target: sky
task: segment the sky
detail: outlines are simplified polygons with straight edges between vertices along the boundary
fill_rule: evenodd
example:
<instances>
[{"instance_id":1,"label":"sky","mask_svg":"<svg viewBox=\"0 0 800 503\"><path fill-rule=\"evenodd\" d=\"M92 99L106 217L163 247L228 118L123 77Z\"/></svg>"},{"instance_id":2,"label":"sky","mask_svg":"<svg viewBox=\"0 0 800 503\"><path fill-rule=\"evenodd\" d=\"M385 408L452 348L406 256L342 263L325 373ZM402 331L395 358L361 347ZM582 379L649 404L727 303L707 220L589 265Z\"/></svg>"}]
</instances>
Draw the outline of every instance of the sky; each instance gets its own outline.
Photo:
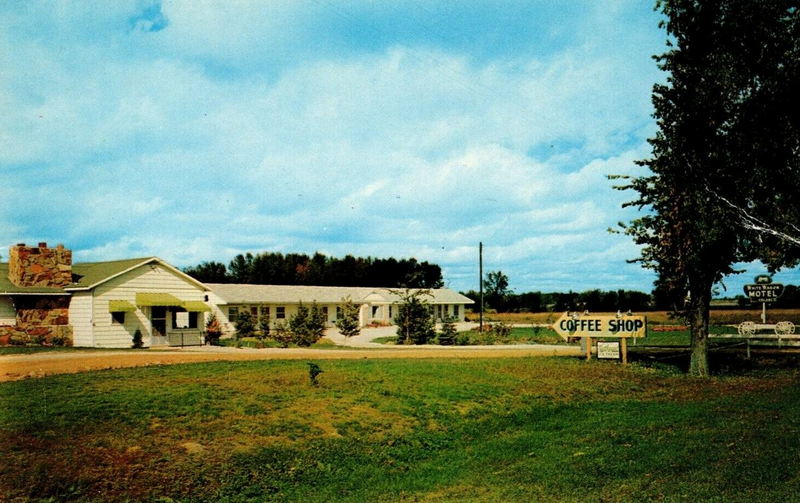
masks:
<instances>
[{"instance_id":1,"label":"sky","mask_svg":"<svg viewBox=\"0 0 800 503\"><path fill-rule=\"evenodd\" d=\"M626 261L639 255L628 237L607 231L639 213L621 206L635 195L614 190L606 174L644 174L634 161L650 154L647 140L656 130L650 98L653 84L665 80L650 56L664 51L666 38L650 0L496 1L406 0L402 2L313 0L230 1L38 1L0 2L0 256L15 242L63 244L73 250L75 262L157 256L181 268L205 261L229 262L236 254L261 251L414 258L442 265L446 286L462 291L478 288L478 243L484 243L484 272L503 270L515 292L624 288L651 291L654 274ZM727 282L734 294L764 268L748 264L746 273ZM800 281L800 275L791 270L775 278Z\"/></svg>"}]
</instances>

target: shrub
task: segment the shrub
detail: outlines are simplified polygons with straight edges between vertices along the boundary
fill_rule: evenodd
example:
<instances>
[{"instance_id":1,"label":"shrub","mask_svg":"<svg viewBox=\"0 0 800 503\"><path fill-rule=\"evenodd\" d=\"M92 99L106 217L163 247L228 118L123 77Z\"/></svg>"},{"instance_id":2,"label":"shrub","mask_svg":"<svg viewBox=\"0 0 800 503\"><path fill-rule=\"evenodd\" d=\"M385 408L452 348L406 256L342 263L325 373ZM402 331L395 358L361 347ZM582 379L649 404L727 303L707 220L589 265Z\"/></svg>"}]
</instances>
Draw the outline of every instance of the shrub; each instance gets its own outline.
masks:
<instances>
[{"instance_id":1,"label":"shrub","mask_svg":"<svg viewBox=\"0 0 800 503\"><path fill-rule=\"evenodd\" d=\"M258 326L259 330L259 338L262 339L269 338L271 329L270 325L270 321L268 317L262 316L259 320Z\"/></svg>"},{"instance_id":2,"label":"shrub","mask_svg":"<svg viewBox=\"0 0 800 503\"><path fill-rule=\"evenodd\" d=\"M293 342L293 334L288 330L286 324L282 321L278 321L270 332L270 338L278 343L281 347L285 348L289 346L289 344Z\"/></svg>"},{"instance_id":3,"label":"shrub","mask_svg":"<svg viewBox=\"0 0 800 503\"><path fill-rule=\"evenodd\" d=\"M397 325L398 344L426 344L435 337L435 322L429 304L422 297L431 295L428 290L414 290L407 289L403 291L392 291L395 295L399 296L401 301L398 307L397 314L394 320Z\"/></svg>"},{"instance_id":4,"label":"shrub","mask_svg":"<svg viewBox=\"0 0 800 503\"><path fill-rule=\"evenodd\" d=\"M456 319L453 317L447 317L442 321L441 330L438 336L438 343L441 345L453 345L455 341L456 333L457 333L455 323Z\"/></svg>"},{"instance_id":5,"label":"shrub","mask_svg":"<svg viewBox=\"0 0 800 503\"><path fill-rule=\"evenodd\" d=\"M215 346L219 345L220 338L222 334L222 330L219 322L216 316L213 313L206 322L205 327L206 331L205 338L206 345L207 344Z\"/></svg>"},{"instance_id":6,"label":"shrub","mask_svg":"<svg viewBox=\"0 0 800 503\"><path fill-rule=\"evenodd\" d=\"M132 340L132 348L135 349L141 349L143 346L143 337L140 329L136 329L133 335Z\"/></svg>"},{"instance_id":7,"label":"shrub","mask_svg":"<svg viewBox=\"0 0 800 503\"><path fill-rule=\"evenodd\" d=\"M292 336L292 341L299 346L307 347L317 342L323 336L325 328L325 320L324 315L315 303L313 303L311 309L301 303L298 307L297 313L291 317L288 323L288 329Z\"/></svg>"},{"instance_id":8,"label":"shrub","mask_svg":"<svg viewBox=\"0 0 800 503\"><path fill-rule=\"evenodd\" d=\"M507 342L507 340L510 336L512 330L512 326L502 322L498 322L491 326L490 332L501 342Z\"/></svg>"},{"instance_id":9,"label":"shrub","mask_svg":"<svg viewBox=\"0 0 800 503\"><path fill-rule=\"evenodd\" d=\"M255 326L253 318L251 314L246 311L242 311L237 317L235 321L236 333L236 338L253 337L255 330Z\"/></svg>"},{"instance_id":10,"label":"shrub","mask_svg":"<svg viewBox=\"0 0 800 503\"><path fill-rule=\"evenodd\" d=\"M348 296L341 307L342 317L335 320L335 325L343 336L345 337L345 343L351 336L356 336L360 334L359 321L359 316L360 306L355 303Z\"/></svg>"},{"instance_id":11,"label":"shrub","mask_svg":"<svg viewBox=\"0 0 800 503\"><path fill-rule=\"evenodd\" d=\"M309 367L309 374L310 384L313 386L318 386L318 378L319 374L325 372L320 368L318 364L311 362L306 363Z\"/></svg>"}]
</instances>

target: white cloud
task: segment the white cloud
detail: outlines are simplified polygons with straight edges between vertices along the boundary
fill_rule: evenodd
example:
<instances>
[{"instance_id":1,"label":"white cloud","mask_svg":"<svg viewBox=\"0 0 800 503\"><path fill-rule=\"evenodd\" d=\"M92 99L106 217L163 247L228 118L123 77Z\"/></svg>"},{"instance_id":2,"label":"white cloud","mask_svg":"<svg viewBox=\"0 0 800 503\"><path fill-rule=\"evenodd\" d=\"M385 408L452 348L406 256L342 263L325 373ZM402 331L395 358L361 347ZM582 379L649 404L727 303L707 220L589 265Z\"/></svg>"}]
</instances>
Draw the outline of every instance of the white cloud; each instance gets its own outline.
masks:
<instances>
[{"instance_id":1,"label":"white cloud","mask_svg":"<svg viewBox=\"0 0 800 503\"><path fill-rule=\"evenodd\" d=\"M66 52L35 37L14 38L4 24L2 62L13 70L0 77L0 100L10 111L0 122L0 169L8 180L0 239L6 244L28 236L82 246L76 257L99 260L151 253L184 266L204 260L225 260L246 249L407 256L442 263L457 288L468 287L477 241L485 241L493 268L506 270L512 278L530 278L524 288L540 288L540 277L555 284L563 265L596 260L600 278L632 249L614 244L626 238L606 236L606 228L622 218L623 195L612 190L604 174L637 170L631 163L645 152L642 130L649 121L649 88L654 72L648 62L636 66L617 54L605 55L578 45L543 58L519 57L479 62L457 51L397 43L379 51L354 52L342 58L326 50L316 57L264 71L274 60L260 51L293 51L319 19L301 19L304 6L293 3L229 3L212 9L200 2L167 2L161 7L169 25L158 33L131 32L66 44L80 16L69 14L55 25ZM125 4L96 26L101 33L113 33L109 26L126 25L138 6ZM209 65L229 57L241 68L252 58L253 72L215 72ZM591 275L575 279L576 284L596 284Z\"/></svg>"}]
</instances>

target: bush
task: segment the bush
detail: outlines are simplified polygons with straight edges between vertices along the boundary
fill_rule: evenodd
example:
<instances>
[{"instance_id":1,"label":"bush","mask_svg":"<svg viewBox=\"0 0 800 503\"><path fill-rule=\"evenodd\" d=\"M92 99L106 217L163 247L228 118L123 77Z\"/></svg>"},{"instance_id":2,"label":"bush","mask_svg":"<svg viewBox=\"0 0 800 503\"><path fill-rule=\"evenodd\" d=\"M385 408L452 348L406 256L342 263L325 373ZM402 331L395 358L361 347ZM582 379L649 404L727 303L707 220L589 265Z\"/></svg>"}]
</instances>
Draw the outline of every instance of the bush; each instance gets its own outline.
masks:
<instances>
[{"instance_id":1,"label":"bush","mask_svg":"<svg viewBox=\"0 0 800 503\"><path fill-rule=\"evenodd\" d=\"M205 342L210 345L217 346L219 345L220 338L222 334L222 330L219 322L216 316L213 313L206 322L205 327L206 331L205 336Z\"/></svg>"},{"instance_id":2,"label":"bush","mask_svg":"<svg viewBox=\"0 0 800 503\"><path fill-rule=\"evenodd\" d=\"M455 339L457 333L455 324L456 318L452 317L447 317L442 321L441 330L438 336L438 343L441 345L454 345Z\"/></svg>"},{"instance_id":3,"label":"bush","mask_svg":"<svg viewBox=\"0 0 800 503\"><path fill-rule=\"evenodd\" d=\"M346 342L350 337L360 335L359 320L359 316L360 306L356 304L347 296L341 308L342 313L342 317L335 321L335 325L344 337Z\"/></svg>"},{"instance_id":4,"label":"bush","mask_svg":"<svg viewBox=\"0 0 800 503\"><path fill-rule=\"evenodd\" d=\"M435 335L435 322L429 304L421 297L432 295L426 290L418 290L414 291L407 289L403 291L392 291L395 295L399 296L401 301L398 307L397 314L394 320L398 327L397 329L398 343L403 344L425 344L431 341Z\"/></svg>"},{"instance_id":5,"label":"bush","mask_svg":"<svg viewBox=\"0 0 800 503\"><path fill-rule=\"evenodd\" d=\"M132 348L135 349L139 349L143 348L143 337L140 329L136 329L133 335L132 340Z\"/></svg>"},{"instance_id":6,"label":"bush","mask_svg":"<svg viewBox=\"0 0 800 503\"><path fill-rule=\"evenodd\" d=\"M286 325L283 321L278 321L270 332L270 338L278 343L281 347L286 348L292 343L294 338L292 333L288 330Z\"/></svg>"},{"instance_id":7,"label":"bush","mask_svg":"<svg viewBox=\"0 0 800 503\"><path fill-rule=\"evenodd\" d=\"M491 331L496 339L497 339L501 342L507 342L507 341L511 334L512 328L511 326L502 322L498 322L491 326Z\"/></svg>"},{"instance_id":8,"label":"bush","mask_svg":"<svg viewBox=\"0 0 800 503\"><path fill-rule=\"evenodd\" d=\"M262 316L259 320L258 326L259 328L259 338L262 339L269 338L271 329L270 325L270 321L268 317Z\"/></svg>"},{"instance_id":9,"label":"bush","mask_svg":"<svg viewBox=\"0 0 800 503\"><path fill-rule=\"evenodd\" d=\"M253 337L255 330L255 324L252 316L249 312L245 311L238 315L235 321L236 332L235 336L240 339L246 337Z\"/></svg>"},{"instance_id":10,"label":"bush","mask_svg":"<svg viewBox=\"0 0 800 503\"><path fill-rule=\"evenodd\" d=\"M298 307L297 313L291 317L288 323L288 329L292 336L292 341L299 346L307 347L317 342L324 334L326 320L322 312L314 302L310 309L301 303Z\"/></svg>"}]
</instances>

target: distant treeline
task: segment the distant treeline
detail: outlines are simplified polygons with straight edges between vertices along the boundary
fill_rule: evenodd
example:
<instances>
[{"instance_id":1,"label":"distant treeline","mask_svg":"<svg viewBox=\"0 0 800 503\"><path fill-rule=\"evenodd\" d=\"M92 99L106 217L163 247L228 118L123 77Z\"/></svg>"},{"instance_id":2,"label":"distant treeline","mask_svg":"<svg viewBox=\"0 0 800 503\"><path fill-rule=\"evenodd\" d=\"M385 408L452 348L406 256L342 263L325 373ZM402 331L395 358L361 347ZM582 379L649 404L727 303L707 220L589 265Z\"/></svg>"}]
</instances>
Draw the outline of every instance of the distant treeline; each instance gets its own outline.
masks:
<instances>
[{"instance_id":1,"label":"distant treeline","mask_svg":"<svg viewBox=\"0 0 800 503\"><path fill-rule=\"evenodd\" d=\"M644 292L627 290L605 291L596 289L583 292L552 293L532 292L517 294L496 295L484 292L485 309L493 309L499 312L520 312L571 311L610 312L631 310L635 312L672 310L676 307L657 292L653 295ZM782 296L774 303L768 304L768 308L787 309L800 308L800 287L793 285L786 285ZM760 303L753 304L743 295L735 296L731 306L716 306L712 305L712 309L739 308L760 308ZM476 302L473 309L477 309L480 296L478 292L472 290L461 293Z\"/></svg>"},{"instance_id":2,"label":"distant treeline","mask_svg":"<svg viewBox=\"0 0 800 503\"><path fill-rule=\"evenodd\" d=\"M484 306L489 309L493 309L499 312L530 312L587 310L595 312L604 312L622 310L643 311L652 309L650 294L638 291L620 290L612 291L590 290L580 293L570 291L566 293L555 292L551 293L535 292L519 293L509 293L502 295L484 293ZM480 296L479 292L472 290L461 293L478 303ZM478 307L477 303L474 308Z\"/></svg>"},{"instance_id":3,"label":"distant treeline","mask_svg":"<svg viewBox=\"0 0 800 503\"><path fill-rule=\"evenodd\" d=\"M405 287L414 288L440 288L444 285L440 266L423 261L419 262L413 258L407 259L360 257L348 255L343 258L329 257L321 253L316 253L312 256L293 253L285 254L273 252L262 252L254 255L250 253L237 255L228 265L218 262L203 262L198 265L185 268L184 272L202 282L213 283L235 283L258 284L336 286L359 286L393 288Z\"/></svg>"}]
</instances>

